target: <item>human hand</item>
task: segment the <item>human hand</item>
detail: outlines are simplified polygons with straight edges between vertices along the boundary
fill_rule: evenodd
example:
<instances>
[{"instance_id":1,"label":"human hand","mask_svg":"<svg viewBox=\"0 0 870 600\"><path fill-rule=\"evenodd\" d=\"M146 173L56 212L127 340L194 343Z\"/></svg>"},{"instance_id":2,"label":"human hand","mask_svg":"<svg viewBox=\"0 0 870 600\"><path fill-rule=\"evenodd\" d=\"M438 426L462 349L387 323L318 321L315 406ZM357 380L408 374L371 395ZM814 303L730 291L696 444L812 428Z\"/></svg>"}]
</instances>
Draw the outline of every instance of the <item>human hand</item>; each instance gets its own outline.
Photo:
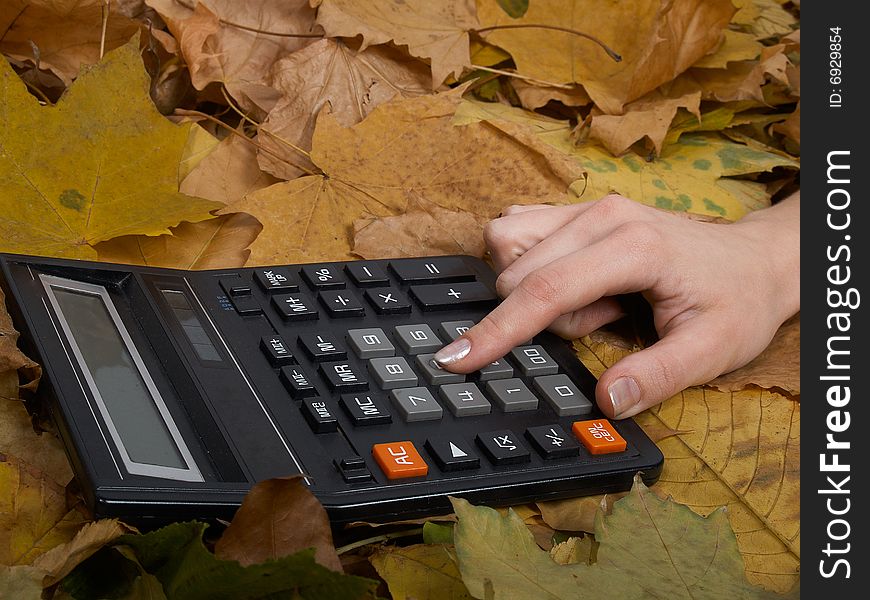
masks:
<instances>
[{"instance_id":1,"label":"human hand","mask_svg":"<svg viewBox=\"0 0 870 600\"><path fill-rule=\"evenodd\" d=\"M619 360L600 377L595 398L604 414L615 419L629 417L692 385L703 383L749 362L767 346L780 324L799 310L799 192L781 202L730 224L699 222L612 194L598 201L558 207L540 205L510 207L503 216L488 223L483 233L499 275L496 286L504 301L476 325L434 356L449 371L468 373L487 365L545 328L573 340L623 316L616 295L640 291L652 307L659 342Z\"/></svg>"}]
</instances>

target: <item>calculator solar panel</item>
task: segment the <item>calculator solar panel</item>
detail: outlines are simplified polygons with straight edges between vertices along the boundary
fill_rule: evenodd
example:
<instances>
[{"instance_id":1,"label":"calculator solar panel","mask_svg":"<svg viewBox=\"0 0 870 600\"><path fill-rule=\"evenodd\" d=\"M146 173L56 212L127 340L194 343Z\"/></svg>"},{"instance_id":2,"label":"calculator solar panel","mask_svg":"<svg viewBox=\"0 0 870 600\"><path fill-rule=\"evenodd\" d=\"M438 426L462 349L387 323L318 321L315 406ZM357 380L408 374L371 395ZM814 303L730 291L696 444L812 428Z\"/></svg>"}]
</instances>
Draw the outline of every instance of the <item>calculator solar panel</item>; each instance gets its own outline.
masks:
<instances>
[{"instance_id":1,"label":"calculator solar panel","mask_svg":"<svg viewBox=\"0 0 870 600\"><path fill-rule=\"evenodd\" d=\"M202 518L230 518L252 484L266 478L301 475L335 522L408 518L450 511L449 495L499 505L629 489L637 471L649 484L658 478L664 458L633 420L608 421L594 404L595 379L575 357L569 343L544 331L477 372L466 376L442 370L432 359L434 353L485 316L497 303L494 272L483 261L463 255L189 271L2 255L2 284L23 348L42 363L45 375L40 390L48 399L75 471L96 516L115 516L138 522Z\"/></svg>"}]
</instances>

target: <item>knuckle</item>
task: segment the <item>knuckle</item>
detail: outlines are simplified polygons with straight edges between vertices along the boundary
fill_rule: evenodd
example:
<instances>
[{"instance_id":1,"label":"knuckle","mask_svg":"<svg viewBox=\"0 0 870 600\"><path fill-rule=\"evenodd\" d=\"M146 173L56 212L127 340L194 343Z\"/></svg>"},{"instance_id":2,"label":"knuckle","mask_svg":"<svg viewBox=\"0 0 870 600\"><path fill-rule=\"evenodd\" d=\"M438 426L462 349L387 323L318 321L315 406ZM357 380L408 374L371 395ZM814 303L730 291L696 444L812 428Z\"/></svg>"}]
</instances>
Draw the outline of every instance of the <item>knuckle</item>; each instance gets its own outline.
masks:
<instances>
[{"instance_id":1,"label":"knuckle","mask_svg":"<svg viewBox=\"0 0 870 600\"><path fill-rule=\"evenodd\" d=\"M560 308L562 301L563 286L558 275L551 271L543 270L537 270L530 273L519 283L518 288L522 288L523 292L534 301L538 304L537 308L547 313L563 314Z\"/></svg>"},{"instance_id":2,"label":"knuckle","mask_svg":"<svg viewBox=\"0 0 870 600\"><path fill-rule=\"evenodd\" d=\"M507 297L516 286L515 276L512 269L508 268L499 275L496 281L496 292L503 298Z\"/></svg>"},{"instance_id":3,"label":"knuckle","mask_svg":"<svg viewBox=\"0 0 870 600\"><path fill-rule=\"evenodd\" d=\"M642 221L629 221L619 226L615 232L623 246L633 257L640 259L648 257L657 253L662 247L664 241L663 236L659 229L653 223Z\"/></svg>"},{"instance_id":4,"label":"knuckle","mask_svg":"<svg viewBox=\"0 0 870 600\"><path fill-rule=\"evenodd\" d=\"M484 225L483 234L484 240L486 244L490 249L498 251L504 251L514 246L515 242L511 227L507 223L505 218L499 218L490 221Z\"/></svg>"},{"instance_id":5,"label":"knuckle","mask_svg":"<svg viewBox=\"0 0 870 600\"><path fill-rule=\"evenodd\" d=\"M611 193L597 201L594 206L590 208L599 219L612 219L627 213L630 209L634 202L618 194Z\"/></svg>"}]
</instances>

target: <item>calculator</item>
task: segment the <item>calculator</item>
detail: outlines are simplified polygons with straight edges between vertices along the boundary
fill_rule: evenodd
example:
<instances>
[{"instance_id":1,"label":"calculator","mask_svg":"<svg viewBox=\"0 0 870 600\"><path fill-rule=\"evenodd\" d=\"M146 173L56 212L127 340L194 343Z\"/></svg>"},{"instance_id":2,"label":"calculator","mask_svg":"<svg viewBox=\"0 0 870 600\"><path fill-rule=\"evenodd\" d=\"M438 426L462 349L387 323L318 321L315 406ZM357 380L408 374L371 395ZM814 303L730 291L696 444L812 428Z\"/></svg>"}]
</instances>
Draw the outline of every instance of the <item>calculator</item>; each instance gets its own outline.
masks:
<instances>
[{"instance_id":1,"label":"calculator","mask_svg":"<svg viewBox=\"0 0 870 600\"><path fill-rule=\"evenodd\" d=\"M0 254L1 282L22 349L40 362L45 372L38 391L46 398L87 502L96 517L115 517L142 524L188 519L230 519L253 484L269 478L299 476L323 504L334 523L362 520L381 522L450 512L450 495L489 505L505 505L629 489L637 472L648 485L658 479L664 459L660 451L632 419L607 420L594 403L595 378L581 364L566 341L544 331L475 373L466 376L443 370L432 359L434 353L485 316L498 302L494 273L484 261L470 256L440 256L189 271Z\"/></svg>"}]
</instances>

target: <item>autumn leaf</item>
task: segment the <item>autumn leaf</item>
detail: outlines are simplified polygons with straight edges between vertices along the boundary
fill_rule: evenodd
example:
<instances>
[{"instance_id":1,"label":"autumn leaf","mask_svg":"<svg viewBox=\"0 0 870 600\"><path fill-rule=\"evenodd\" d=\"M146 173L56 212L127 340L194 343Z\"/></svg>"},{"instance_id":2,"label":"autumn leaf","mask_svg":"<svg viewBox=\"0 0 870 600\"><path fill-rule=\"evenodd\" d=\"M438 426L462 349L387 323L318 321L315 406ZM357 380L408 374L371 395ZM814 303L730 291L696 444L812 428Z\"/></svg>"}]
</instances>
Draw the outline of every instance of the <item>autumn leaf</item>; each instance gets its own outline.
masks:
<instances>
[{"instance_id":1,"label":"autumn leaf","mask_svg":"<svg viewBox=\"0 0 870 600\"><path fill-rule=\"evenodd\" d=\"M411 546L379 549L370 559L379 574L388 584L391 597L395 600L435 600L445 598L453 600L472 600L473 596L466 589L452 554L452 546L441 544L419 544Z\"/></svg>"},{"instance_id":2,"label":"autumn leaf","mask_svg":"<svg viewBox=\"0 0 870 600\"><path fill-rule=\"evenodd\" d=\"M132 530L115 519L107 519L92 522L87 524L79 530L70 542L56 546L40 556L33 562L33 566L44 571L43 586L48 587L58 582L68 574L79 564L119 536Z\"/></svg>"},{"instance_id":3,"label":"autumn leaf","mask_svg":"<svg viewBox=\"0 0 870 600\"><path fill-rule=\"evenodd\" d=\"M747 33L726 29L724 33L723 42L715 52L701 58L692 65L696 68L726 68L728 63L756 59L764 46L755 40L755 36Z\"/></svg>"},{"instance_id":4,"label":"autumn leaf","mask_svg":"<svg viewBox=\"0 0 870 600\"><path fill-rule=\"evenodd\" d=\"M542 143L534 147L522 144L483 122L455 128L452 119L461 99L461 90L392 102L377 107L364 121L350 128L343 128L332 115L321 113L313 137L312 161L325 175L310 175L260 190L225 208L223 212L247 212L262 222L265 228L251 247L251 265L351 259L352 222L361 218L395 216L422 202L448 210L464 210L491 219L507 204L564 200L569 186L583 176L583 169L570 158Z\"/></svg>"},{"instance_id":5,"label":"autumn leaf","mask_svg":"<svg viewBox=\"0 0 870 600\"><path fill-rule=\"evenodd\" d=\"M558 87L537 85L521 80L514 80L512 85L523 107L532 111L545 106L552 101L558 102L566 106L573 107L586 106L592 102L585 90L580 86Z\"/></svg>"},{"instance_id":6,"label":"autumn leaf","mask_svg":"<svg viewBox=\"0 0 870 600\"><path fill-rule=\"evenodd\" d=\"M103 26L103 11L107 9L105 0L11 0L0 4L0 30L3 34L0 44L0 51L15 59L33 62L38 68L51 70L68 86L83 67L100 62L101 51L108 51L125 44L137 30L139 25L118 11L115 3L109 3L104 33Z\"/></svg>"},{"instance_id":7,"label":"autumn leaf","mask_svg":"<svg viewBox=\"0 0 870 600\"><path fill-rule=\"evenodd\" d=\"M388 0L369 0L365 2L356 2L352 0L313 0L312 4L318 7L317 21L324 29L329 37L353 37L360 35L363 39L361 51L370 45L383 44L391 41L398 45L405 45L412 56L429 59L431 63L433 90L441 85L449 75L459 76L464 68L469 66L469 30L477 27L473 0L446 0L442 2L433 2L426 0L409 0L399 3Z\"/></svg>"},{"instance_id":8,"label":"autumn leaf","mask_svg":"<svg viewBox=\"0 0 870 600\"><path fill-rule=\"evenodd\" d=\"M0 384L0 399L18 399L19 371L23 382L22 387L35 388L41 376L41 367L26 355L18 348L17 343L20 333L14 328L11 318L5 308L5 293L0 288L0 377L6 374L8 383Z\"/></svg>"},{"instance_id":9,"label":"autumn leaf","mask_svg":"<svg viewBox=\"0 0 870 600\"><path fill-rule=\"evenodd\" d=\"M606 0L584 1L573 0L566 3L530 2L529 9L521 19L512 19L499 7L496 0L480 0L477 7L482 29L507 25L547 25L570 29L595 36L621 56L622 60L616 63L601 47L587 39L571 33L540 28L494 30L483 33L486 40L507 50L513 57L521 74L549 82L582 84L597 106L607 114L620 114L623 106L671 80L720 44L721 36L735 9L729 0L696 0L677 3L649 0L627 3L614 3Z\"/></svg>"},{"instance_id":10,"label":"autumn leaf","mask_svg":"<svg viewBox=\"0 0 870 600\"><path fill-rule=\"evenodd\" d=\"M275 156L287 151L288 143L307 151L311 150L311 141L317 116L325 106L342 126L349 127L361 121L377 106L394 98L408 98L430 93L431 72L428 66L389 46L372 46L360 51L354 50L341 40L324 39L277 61L271 71L271 85L281 92L281 98L269 113L261 128L260 143L264 150L259 153L259 162L264 170L283 179L293 179L304 172L287 161L278 160ZM313 163L302 153L294 157L293 163L311 167Z\"/></svg>"},{"instance_id":11,"label":"autumn leaf","mask_svg":"<svg viewBox=\"0 0 870 600\"><path fill-rule=\"evenodd\" d=\"M96 258L93 244L122 235L137 234L155 235L168 232L168 228L182 221L199 221L211 216L208 211L220 207L217 203L186 196L178 192L178 165L188 137L187 126L174 126L156 111L148 96L148 83L138 55L138 42L133 40L78 77L57 106L43 107L29 93L5 61L0 63L0 82L4 92L1 104L3 111L0 168L0 209L7 217L0 224L0 251L81 258Z\"/></svg>"}]
</instances>

